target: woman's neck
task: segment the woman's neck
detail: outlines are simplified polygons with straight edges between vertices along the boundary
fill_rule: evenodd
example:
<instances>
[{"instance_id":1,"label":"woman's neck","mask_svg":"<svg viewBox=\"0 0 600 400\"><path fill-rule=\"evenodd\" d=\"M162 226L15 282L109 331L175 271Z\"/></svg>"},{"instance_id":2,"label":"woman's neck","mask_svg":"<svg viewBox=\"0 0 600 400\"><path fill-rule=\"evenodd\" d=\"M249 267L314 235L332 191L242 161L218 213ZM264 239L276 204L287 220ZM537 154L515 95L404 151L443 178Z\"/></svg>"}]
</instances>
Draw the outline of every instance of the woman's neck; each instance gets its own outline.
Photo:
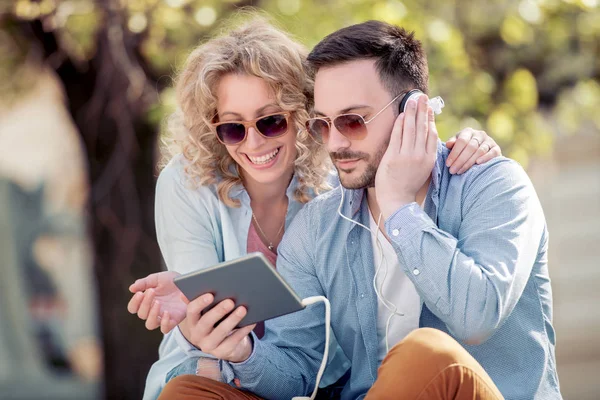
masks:
<instances>
[{"instance_id":1,"label":"woman's neck","mask_svg":"<svg viewBox=\"0 0 600 400\"><path fill-rule=\"evenodd\" d=\"M293 175L293 168L288 173L276 182L263 183L255 180L247 174L241 172L243 184L247 191L251 200L252 206L259 209L273 206L285 200L287 190Z\"/></svg>"}]
</instances>

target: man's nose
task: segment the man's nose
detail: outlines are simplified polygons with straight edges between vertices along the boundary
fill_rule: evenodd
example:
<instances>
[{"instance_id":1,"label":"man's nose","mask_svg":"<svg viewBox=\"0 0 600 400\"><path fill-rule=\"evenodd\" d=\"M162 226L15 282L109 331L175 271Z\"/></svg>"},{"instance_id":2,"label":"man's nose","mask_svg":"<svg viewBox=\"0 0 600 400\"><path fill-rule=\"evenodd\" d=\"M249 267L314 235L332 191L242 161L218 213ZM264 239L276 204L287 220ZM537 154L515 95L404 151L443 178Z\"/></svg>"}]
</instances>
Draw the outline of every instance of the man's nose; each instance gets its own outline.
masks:
<instances>
[{"instance_id":1,"label":"man's nose","mask_svg":"<svg viewBox=\"0 0 600 400\"><path fill-rule=\"evenodd\" d=\"M331 123L328 141L327 146L329 152L336 152L342 149L350 148L351 144L350 140L340 133L333 123Z\"/></svg>"}]
</instances>

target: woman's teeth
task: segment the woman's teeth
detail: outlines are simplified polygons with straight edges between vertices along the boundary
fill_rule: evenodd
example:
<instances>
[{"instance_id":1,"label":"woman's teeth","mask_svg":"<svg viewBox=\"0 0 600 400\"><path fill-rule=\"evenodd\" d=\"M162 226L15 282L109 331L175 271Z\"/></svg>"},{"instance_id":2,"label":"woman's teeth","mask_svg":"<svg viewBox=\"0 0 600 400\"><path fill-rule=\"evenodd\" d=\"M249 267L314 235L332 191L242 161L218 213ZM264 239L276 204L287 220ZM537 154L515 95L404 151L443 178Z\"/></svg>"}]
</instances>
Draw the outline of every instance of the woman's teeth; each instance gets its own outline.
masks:
<instances>
[{"instance_id":1,"label":"woman's teeth","mask_svg":"<svg viewBox=\"0 0 600 400\"><path fill-rule=\"evenodd\" d=\"M278 148L272 152L265 155L259 157L255 157L248 155L247 156L253 164L265 164L271 161L278 153L280 149Z\"/></svg>"}]
</instances>

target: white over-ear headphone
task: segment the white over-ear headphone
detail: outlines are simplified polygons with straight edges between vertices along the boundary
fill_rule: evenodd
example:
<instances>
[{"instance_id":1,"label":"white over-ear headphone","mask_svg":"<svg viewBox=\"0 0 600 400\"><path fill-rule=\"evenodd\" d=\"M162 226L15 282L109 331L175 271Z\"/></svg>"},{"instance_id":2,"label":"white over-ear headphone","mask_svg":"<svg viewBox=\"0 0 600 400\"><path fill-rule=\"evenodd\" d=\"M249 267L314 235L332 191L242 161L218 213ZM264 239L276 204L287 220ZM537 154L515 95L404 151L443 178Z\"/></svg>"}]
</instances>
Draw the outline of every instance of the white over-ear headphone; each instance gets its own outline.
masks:
<instances>
[{"instance_id":1,"label":"white over-ear headphone","mask_svg":"<svg viewBox=\"0 0 600 400\"><path fill-rule=\"evenodd\" d=\"M417 100L421 95L425 94L421 90L417 89L414 89L407 92L402 99L399 105L399 113L404 112L407 103L411 98ZM443 100L440 96L436 96L438 97L430 98L428 102L431 107L436 115L441 113L442 109L445 105Z\"/></svg>"}]
</instances>

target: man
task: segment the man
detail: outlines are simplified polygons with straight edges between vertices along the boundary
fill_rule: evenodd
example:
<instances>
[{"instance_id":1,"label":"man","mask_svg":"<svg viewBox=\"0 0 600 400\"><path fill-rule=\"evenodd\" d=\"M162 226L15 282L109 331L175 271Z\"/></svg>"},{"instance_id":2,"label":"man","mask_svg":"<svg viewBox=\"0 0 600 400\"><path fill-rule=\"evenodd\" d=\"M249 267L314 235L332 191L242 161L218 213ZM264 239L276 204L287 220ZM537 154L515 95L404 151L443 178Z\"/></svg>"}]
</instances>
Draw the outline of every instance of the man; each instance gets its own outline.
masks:
<instances>
[{"instance_id":1,"label":"man","mask_svg":"<svg viewBox=\"0 0 600 400\"><path fill-rule=\"evenodd\" d=\"M466 398L561 399L555 365L551 291L547 265L548 234L542 210L530 180L517 162L501 157L461 175L451 175L446 165L448 151L438 142L432 111L427 107L427 96L408 102L406 111L398 117L398 104L408 90L417 89L427 93L428 66L420 43L403 29L373 21L345 28L326 37L308 56L315 73L315 117L308 125L313 132L322 136L336 167L343 187L312 200L297 216L280 246L277 268L301 297L324 295L332 302L332 328L352 367L341 398ZM282 399L311 392L324 346L325 332L322 307L314 307L270 321L266 337L259 341L206 328L227 314L217 307L198 319L205 304L202 297L189 304L187 316L194 344L222 359L222 375L229 381L262 397ZM230 315L228 325L233 326L243 317ZM439 330L416 330L423 326Z\"/></svg>"}]
</instances>

